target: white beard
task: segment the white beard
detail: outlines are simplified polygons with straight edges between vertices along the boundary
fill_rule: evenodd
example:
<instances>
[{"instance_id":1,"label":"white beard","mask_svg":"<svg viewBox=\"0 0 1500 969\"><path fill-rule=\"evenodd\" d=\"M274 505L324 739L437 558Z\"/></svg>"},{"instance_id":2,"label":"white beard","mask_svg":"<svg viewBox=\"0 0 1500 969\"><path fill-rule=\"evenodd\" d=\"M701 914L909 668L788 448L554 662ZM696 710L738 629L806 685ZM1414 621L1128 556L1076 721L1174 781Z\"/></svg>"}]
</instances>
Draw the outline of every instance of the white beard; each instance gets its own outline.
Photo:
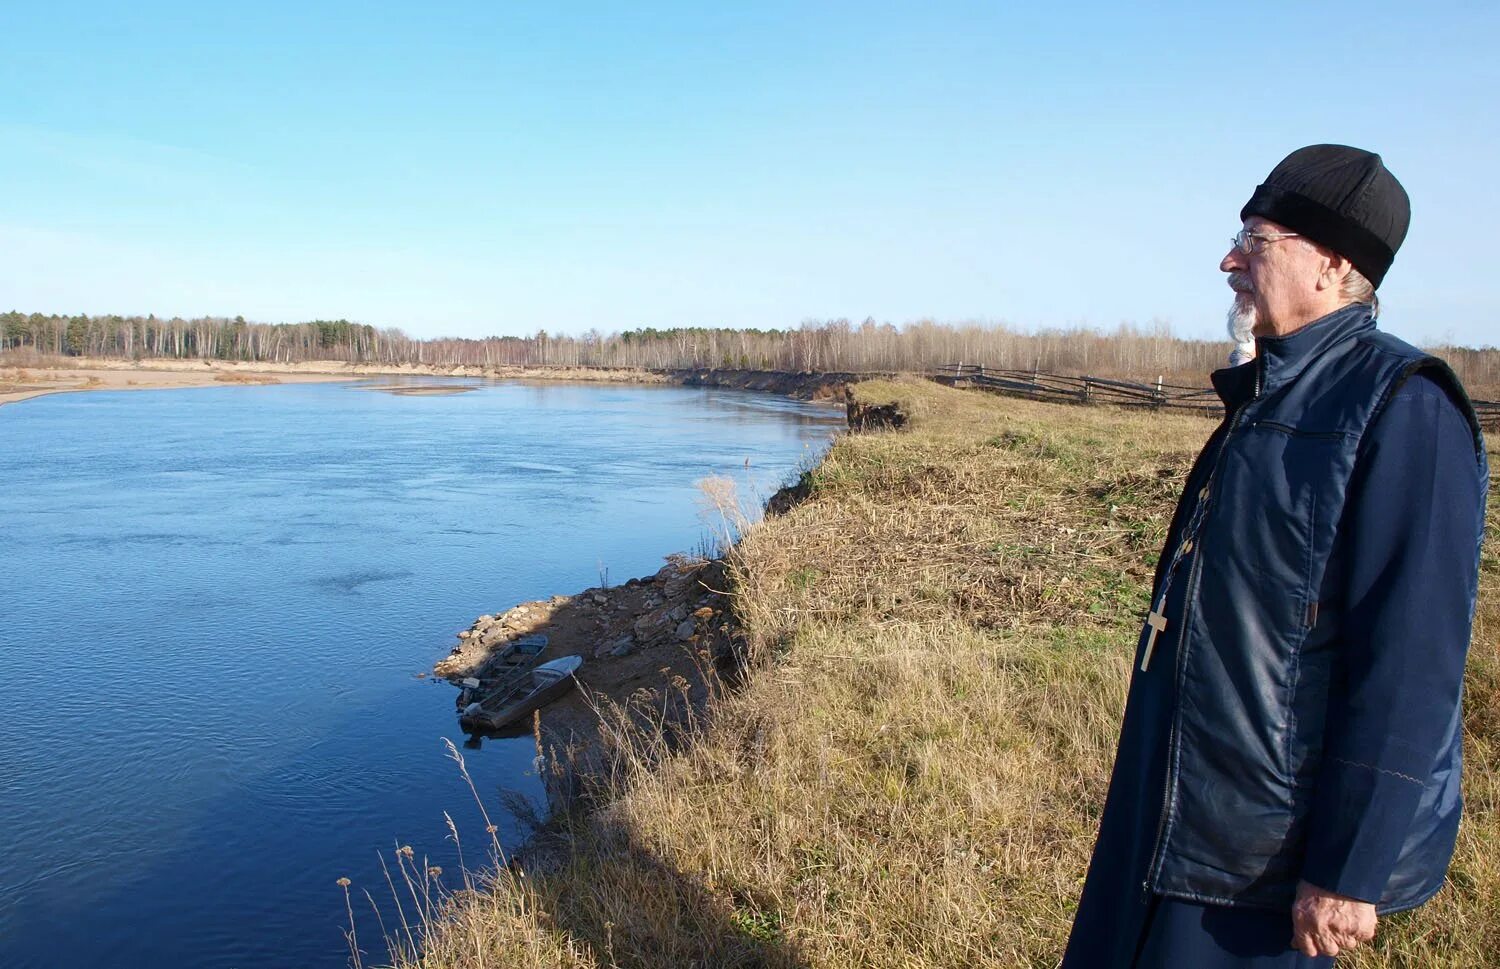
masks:
<instances>
[{"instance_id":1,"label":"white beard","mask_svg":"<svg viewBox=\"0 0 1500 969\"><path fill-rule=\"evenodd\" d=\"M1237 293L1226 320L1226 328L1231 339L1238 345L1254 341L1253 330L1258 321L1258 313L1251 297L1248 293Z\"/></svg>"},{"instance_id":2,"label":"white beard","mask_svg":"<svg viewBox=\"0 0 1500 969\"><path fill-rule=\"evenodd\" d=\"M1258 321L1258 314L1251 293L1236 288L1234 299L1226 319L1226 328L1231 339L1236 345L1230 356L1230 366L1237 366L1254 358L1256 353L1253 331ZM1232 274L1230 278L1231 284L1242 281L1237 278L1240 274Z\"/></svg>"}]
</instances>

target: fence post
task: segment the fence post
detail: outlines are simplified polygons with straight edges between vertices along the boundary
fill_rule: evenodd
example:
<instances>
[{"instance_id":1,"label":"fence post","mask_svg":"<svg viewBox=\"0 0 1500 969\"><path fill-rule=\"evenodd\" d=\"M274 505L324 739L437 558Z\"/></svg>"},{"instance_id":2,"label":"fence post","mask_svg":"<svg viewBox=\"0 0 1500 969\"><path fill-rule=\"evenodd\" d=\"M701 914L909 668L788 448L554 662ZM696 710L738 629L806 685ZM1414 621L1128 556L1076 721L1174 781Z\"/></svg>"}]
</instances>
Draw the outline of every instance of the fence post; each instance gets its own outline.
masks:
<instances>
[{"instance_id":1,"label":"fence post","mask_svg":"<svg viewBox=\"0 0 1500 969\"><path fill-rule=\"evenodd\" d=\"M1081 393L1081 402L1086 404L1089 403L1091 394L1091 381L1089 377L1084 377Z\"/></svg>"},{"instance_id":2,"label":"fence post","mask_svg":"<svg viewBox=\"0 0 1500 969\"><path fill-rule=\"evenodd\" d=\"M1165 397L1163 391L1163 375L1159 375L1156 384L1154 407L1158 410L1165 402Z\"/></svg>"}]
</instances>

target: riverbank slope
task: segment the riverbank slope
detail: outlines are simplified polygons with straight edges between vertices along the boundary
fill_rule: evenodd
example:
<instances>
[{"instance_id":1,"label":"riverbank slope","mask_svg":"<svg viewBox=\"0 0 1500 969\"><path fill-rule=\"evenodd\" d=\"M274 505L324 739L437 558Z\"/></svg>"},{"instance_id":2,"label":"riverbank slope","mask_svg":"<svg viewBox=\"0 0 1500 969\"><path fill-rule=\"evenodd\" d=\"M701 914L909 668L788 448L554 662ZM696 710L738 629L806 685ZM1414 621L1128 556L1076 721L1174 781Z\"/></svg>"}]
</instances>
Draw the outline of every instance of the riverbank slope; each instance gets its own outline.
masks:
<instances>
[{"instance_id":1,"label":"riverbank slope","mask_svg":"<svg viewBox=\"0 0 1500 969\"><path fill-rule=\"evenodd\" d=\"M1200 418L1038 404L907 381L855 386L856 406L901 414L903 430L846 435L803 481L804 501L750 529L728 560L730 594L752 661L741 685L718 693L684 738L667 745L649 727L613 737L602 806L565 813L554 825L551 851L497 875L487 890L461 895L429 926L423 953L402 966L449 967L755 966L868 967L1053 965L1061 952L1103 801L1136 633L1156 555L1188 463L1213 425ZM1490 966L1500 947L1500 550L1492 492L1479 613L1468 677L1466 815L1449 888L1421 910L1384 920L1378 944L1346 961L1353 966Z\"/></svg>"}]
</instances>

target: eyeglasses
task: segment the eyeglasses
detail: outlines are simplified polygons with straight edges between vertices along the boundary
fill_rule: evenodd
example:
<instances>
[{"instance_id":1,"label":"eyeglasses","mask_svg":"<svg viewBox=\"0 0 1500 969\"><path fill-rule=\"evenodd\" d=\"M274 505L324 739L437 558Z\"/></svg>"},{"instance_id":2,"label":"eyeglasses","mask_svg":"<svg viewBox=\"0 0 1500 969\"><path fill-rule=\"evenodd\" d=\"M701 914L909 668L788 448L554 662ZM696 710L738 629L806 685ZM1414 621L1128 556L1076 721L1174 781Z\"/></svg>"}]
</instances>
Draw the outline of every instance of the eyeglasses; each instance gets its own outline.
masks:
<instances>
[{"instance_id":1,"label":"eyeglasses","mask_svg":"<svg viewBox=\"0 0 1500 969\"><path fill-rule=\"evenodd\" d=\"M1289 238L1300 237L1301 234L1286 232L1257 232L1242 228L1232 239L1232 245L1242 253L1246 255L1250 255L1262 248L1263 244Z\"/></svg>"}]
</instances>

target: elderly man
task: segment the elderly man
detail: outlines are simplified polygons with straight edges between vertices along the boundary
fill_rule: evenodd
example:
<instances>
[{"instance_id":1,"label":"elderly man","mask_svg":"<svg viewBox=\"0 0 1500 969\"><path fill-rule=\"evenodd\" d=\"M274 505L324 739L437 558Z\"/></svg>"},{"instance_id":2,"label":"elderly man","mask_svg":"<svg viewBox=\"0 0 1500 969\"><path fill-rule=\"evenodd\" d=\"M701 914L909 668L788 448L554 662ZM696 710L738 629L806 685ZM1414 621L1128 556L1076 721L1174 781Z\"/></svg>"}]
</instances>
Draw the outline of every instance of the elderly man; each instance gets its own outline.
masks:
<instances>
[{"instance_id":1,"label":"elderly man","mask_svg":"<svg viewBox=\"0 0 1500 969\"><path fill-rule=\"evenodd\" d=\"M1376 329L1376 291L1408 229L1409 199L1377 155L1343 145L1300 148L1278 165L1242 208L1242 229L1221 264L1235 293L1231 322L1256 337L1256 357L1212 376L1227 411L1190 473L1158 567L1150 610L1139 639L1117 757L1097 842L1063 964L1064 969L1208 969L1330 966L1339 952L1372 940L1379 915L1418 906L1442 887L1460 815L1460 695L1474 609L1488 470L1477 420L1457 379L1442 362Z\"/></svg>"}]
</instances>

